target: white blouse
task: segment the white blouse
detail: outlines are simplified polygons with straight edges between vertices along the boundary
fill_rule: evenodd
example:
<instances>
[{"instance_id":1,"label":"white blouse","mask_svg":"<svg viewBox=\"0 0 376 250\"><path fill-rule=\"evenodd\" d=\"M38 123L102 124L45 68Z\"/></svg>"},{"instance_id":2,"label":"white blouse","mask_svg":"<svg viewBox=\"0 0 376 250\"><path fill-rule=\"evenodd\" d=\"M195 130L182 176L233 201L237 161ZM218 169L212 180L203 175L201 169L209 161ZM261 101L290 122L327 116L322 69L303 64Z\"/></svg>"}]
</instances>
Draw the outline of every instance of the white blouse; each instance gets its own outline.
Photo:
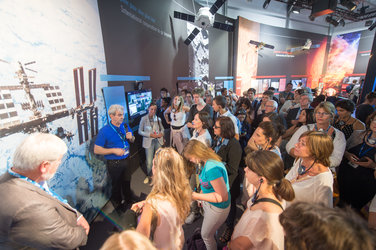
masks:
<instances>
[{"instance_id":1,"label":"white blouse","mask_svg":"<svg viewBox=\"0 0 376 250\"><path fill-rule=\"evenodd\" d=\"M194 139L198 140L205 144L206 146L211 147L212 141L211 135L210 134L207 129L205 129L205 133L201 135L197 136L195 135L197 135L197 131L195 129L193 132L193 136L192 134L191 140Z\"/></svg>"},{"instance_id":2,"label":"white blouse","mask_svg":"<svg viewBox=\"0 0 376 250\"><path fill-rule=\"evenodd\" d=\"M262 249L284 250L284 232L282 227L279 221L279 217L280 213L276 213L266 212L260 209L256 210L250 210L249 208L253 201L250 199L247 204L247 208L243 214L241 218L237 224L232 235L232 240L242 236L248 238L251 242L253 246L252 250L253 249L257 249L264 250Z\"/></svg>"},{"instance_id":3,"label":"white blouse","mask_svg":"<svg viewBox=\"0 0 376 250\"><path fill-rule=\"evenodd\" d=\"M302 201L312 203L321 203L328 207L333 208L333 176L328 167L327 171L314 176L307 175L297 180L299 164L302 160L296 159L293 166L288 173L285 178L290 181L294 190L295 194L295 199L291 202L287 202L287 206L294 202Z\"/></svg>"}]
</instances>

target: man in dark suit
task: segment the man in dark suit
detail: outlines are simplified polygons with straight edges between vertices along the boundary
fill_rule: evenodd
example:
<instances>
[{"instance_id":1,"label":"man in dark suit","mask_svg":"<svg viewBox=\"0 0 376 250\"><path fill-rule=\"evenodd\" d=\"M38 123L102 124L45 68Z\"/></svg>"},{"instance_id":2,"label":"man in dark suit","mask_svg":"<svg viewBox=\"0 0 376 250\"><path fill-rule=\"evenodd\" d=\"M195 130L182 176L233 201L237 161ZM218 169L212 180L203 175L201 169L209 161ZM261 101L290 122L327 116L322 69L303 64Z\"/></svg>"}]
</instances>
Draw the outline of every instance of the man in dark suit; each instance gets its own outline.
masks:
<instances>
[{"instance_id":1,"label":"man in dark suit","mask_svg":"<svg viewBox=\"0 0 376 250\"><path fill-rule=\"evenodd\" d=\"M303 93L300 98L299 103L299 107L290 109L287 114L286 119L287 125L289 129L292 125L296 125L298 122L299 116L302 110L305 109L310 108L310 104L313 100L313 97L311 93Z\"/></svg>"},{"instance_id":2,"label":"man in dark suit","mask_svg":"<svg viewBox=\"0 0 376 250\"><path fill-rule=\"evenodd\" d=\"M26 138L16 150L14 156L12 167L4 174L0 178L0 249L73 249L86 244L88 231L90 227L84 217L77 210L73 208L64 200L48 188L46 181L52 178L57 170L65 153L67 152L67 147L63 141L55 135L36 133Z\"/></svg>"}]
</instances>

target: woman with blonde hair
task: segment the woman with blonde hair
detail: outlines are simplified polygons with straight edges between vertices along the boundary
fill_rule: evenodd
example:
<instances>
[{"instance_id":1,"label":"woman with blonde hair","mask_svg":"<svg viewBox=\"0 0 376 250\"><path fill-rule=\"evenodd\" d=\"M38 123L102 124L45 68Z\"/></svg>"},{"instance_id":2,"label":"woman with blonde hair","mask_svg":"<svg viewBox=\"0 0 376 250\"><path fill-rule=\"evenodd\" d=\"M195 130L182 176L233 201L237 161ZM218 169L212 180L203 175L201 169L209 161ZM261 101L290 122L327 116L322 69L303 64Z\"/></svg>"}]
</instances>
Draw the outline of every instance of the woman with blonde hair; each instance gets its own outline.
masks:
<instances>
[{"instance_id":1,"label":"woman with blonde hair","mask_svg":"<svg viewBox=\"0 0 376 250\"><path fill-rule=\"evenodd\" d=\"M295 150L295 146L299 139L302 134L307 131L320 131L330 136L333 140L334 149L332 154L330 157L330 167L337 167L341 163L346 146L346 142L344 134L339 130L335 128L331 125L334 119L336 110L333 104L329 102L322 102L315 108L314 113L315 123L301 126L294 134L286 146L286 150L292 157L296 158Z\"/></svg>"},{"instance_id":2,"label":"woman with blonde hair","mask_svg":"<svg viewBox=\"0 0 376 250\"><path fill-rule=\"evenodd\" d=\"M251 153L246 156L245 176L249 182L258 187L252 199L248 201L246 209L234 230L231 241L228 245L230 249L284 249L284 236L283 229L279 222L279 216L283 211L282 202L285 200L290 201L294 199L294 191L289 181L284 178L284 167L281 158L274 152L263 150L259 150Z\"/></svg>"},{"instance_id":3,"label":"woman with blonde hair","mask_svg":"<svg viewBox=\"0 0 376 250\"><path fill-rule=\"evenodd\" d=\"M153 170L152 189L144 202L140 202L133 205L131 210L138 210L142 208L142 212L140 220L136 230L146 236L152 238L155 246L159 249L180 249L183 247L184 237L182 226L190 210L191 196L191 189L186 175L185 166L183 159L173 148L160 148L156 153L153 162L152 172ZM156 220L156 226L152 233L152 221Z\"/></svg>"},{"instance_id":4,"label":"woman with blonde hair","mask_svg":"<svg viewBox=\"0 0 376 250\"><path fill-rule=\"evenodd\" d=\"M217 230L223 223L226 219L229 213L231 196L229 192L229 181L226 168L217 154L200 141L196 140L190 140L186 146L183 154L186 159L199 166L199 178L201 189L201 193L193 192L192 195L192 199L197 200L201 202L204 210L204 218L201 230L201 236L208 250L217 250L217 245L214 236Z\"/></svg>"},{"instance_id":5,"label":"woman with blonde hair","mask_svg":"<svg viewBox=\"0 0 376 250\"><path fill-rule=\"evenodd\" d=\"M101 250L156 250L156 249L147 237L135 231L131 230L127 230L120 233L116 233L112 235L108 238L100 249Z\"/></svg>"},{"instance_id":6,"label":"woman with blonde hair","mask_svg":"<svg viewBox=\"0 0 376 250\"><path fill-rule=\"evenodd\" d=\"M328 207L333 207L333 175L329 169L330 163L330 157L333 151L333 142L331 137L323 132L315 131L307 131L300 136L299 140L295 145L295 152L296 158L292 168L291 168L286 177L291 182L295 192L295 198L293 202L304 201L314 203L321 203Z\"/></svg>"},{"instance_id":7,"label":"woman with blonde hair","mask_svg":"<svg viewBox=\"0 0 376 250\"><path fill-rule=\"evenodd\" d=\"M175 96L170 107L164 112L165 118L167 123L171 125L170 144L171 146L177 149L177 151L181 154L183 150L185 145L190 138L190 134L188 128L186 124L187 118L187 112L189 112L189 107L184 106L184 100L182 96ZM170 120L168 117L169 114Z\"/></svg>"}]
</instances>

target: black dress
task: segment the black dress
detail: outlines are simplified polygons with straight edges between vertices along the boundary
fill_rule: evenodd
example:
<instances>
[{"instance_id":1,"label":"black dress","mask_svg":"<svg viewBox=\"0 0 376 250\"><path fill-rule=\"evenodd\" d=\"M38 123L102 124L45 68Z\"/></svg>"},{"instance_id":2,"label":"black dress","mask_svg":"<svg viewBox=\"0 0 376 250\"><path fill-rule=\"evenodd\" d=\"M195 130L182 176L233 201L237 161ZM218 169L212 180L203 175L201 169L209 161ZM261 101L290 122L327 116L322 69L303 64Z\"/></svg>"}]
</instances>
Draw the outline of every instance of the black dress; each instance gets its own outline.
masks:
<instances>
[{"instance_id":1,"label":"black dress","mask_svg":"<svg viewBox=\"0 0 376 250\"><path fill-rule=\"evenodd\" d=\"M359 166L356 168L354 168L350 165L348 160L344 157L339 167L338 175L337 175L339 187L340 195L340 201L350 205L354 208L359 210L371 200L374 196L376 192L376 180L374 176L374 169ZM363 142L349 149L348 152L353 154L360 158L366 156L373 160L376 152L376 148L370 146Z\"/></svg>"}]
</instances>

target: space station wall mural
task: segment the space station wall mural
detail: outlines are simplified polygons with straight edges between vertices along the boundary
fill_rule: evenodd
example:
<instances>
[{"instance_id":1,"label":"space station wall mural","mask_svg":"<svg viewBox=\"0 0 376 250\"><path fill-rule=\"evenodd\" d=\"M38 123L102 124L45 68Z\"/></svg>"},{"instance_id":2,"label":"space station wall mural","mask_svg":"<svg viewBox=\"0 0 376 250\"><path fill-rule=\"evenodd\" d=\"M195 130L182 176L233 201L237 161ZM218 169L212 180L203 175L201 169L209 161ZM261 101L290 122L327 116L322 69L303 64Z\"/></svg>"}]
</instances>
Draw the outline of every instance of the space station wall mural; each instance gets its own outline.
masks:
<instances>
[{"instance_id":1,"label":"space station wall mural","mask_svg":"<svg viewBox=\"0 0 376 250\"><path fill-rule=\"evenodd\" d=\"M108 200L109 188L104 162L93 155L93 142L100 128L106 121L104 105L101 88L107 86L107 82L101 82L98 75L106 73L104 50L97 4L96 0L41 1L43 0L24 1L2 0L0 7L0 28L5 39L0 39L0 150L2 157L0 164L0 174L5 173L12 163L12 156L19 143L31 133L40 132L55 134L65 141L68 146L68 151L54 178L49 181L50 188L82 212L90 222L99 210Z\"/></svg>"}]
</instances>

